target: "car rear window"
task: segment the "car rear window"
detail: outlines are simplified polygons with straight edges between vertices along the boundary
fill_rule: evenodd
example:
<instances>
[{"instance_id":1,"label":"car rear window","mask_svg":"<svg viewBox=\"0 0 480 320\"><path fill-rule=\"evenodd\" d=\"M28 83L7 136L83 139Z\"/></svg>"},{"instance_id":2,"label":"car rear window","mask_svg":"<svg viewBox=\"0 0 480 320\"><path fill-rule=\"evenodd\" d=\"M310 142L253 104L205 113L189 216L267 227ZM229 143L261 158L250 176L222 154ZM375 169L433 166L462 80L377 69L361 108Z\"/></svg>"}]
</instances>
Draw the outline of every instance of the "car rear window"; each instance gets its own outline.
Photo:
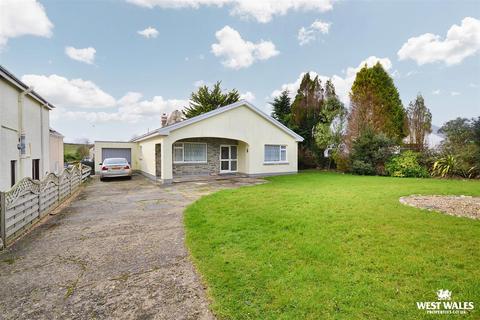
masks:
<instances>
[{"instance_id":1,"label":"car rear window","mask_svg":"<svg viewBox=\"0 0 480 320\"><path fill-rule=\"evenodd\" d=\"M128 163L126 159L124 158L106 158L103 163L107 165L108 164L126 164Z\"/></svg>"}]
</instances>

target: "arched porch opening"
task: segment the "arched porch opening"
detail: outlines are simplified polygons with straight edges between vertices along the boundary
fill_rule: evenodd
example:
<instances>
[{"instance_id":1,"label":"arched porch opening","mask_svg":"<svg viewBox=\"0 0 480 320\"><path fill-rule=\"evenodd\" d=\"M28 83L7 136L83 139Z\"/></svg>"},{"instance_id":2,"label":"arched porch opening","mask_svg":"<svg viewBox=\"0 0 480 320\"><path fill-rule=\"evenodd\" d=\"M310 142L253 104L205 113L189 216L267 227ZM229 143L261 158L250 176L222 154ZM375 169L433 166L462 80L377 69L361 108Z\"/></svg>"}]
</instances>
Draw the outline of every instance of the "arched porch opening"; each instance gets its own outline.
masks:
<instances>
[{"instance_id":1,"label":"arched porch opening","mask_svg":"<svg viewBox=\"0 0 480 320\"><path fill-rule=\"evenodd\" d=\"M171 164L173 181L177 181L206 178L211 177L218 177L226 175L243 175L248 172L248 143L240 140L220 137L190 137L174 141L171 145ZM156 158L161 160L161 148L157 148L156 153ZM162 175L157 170L157 176ZM162 165L157 165L158 169Z\"/></svg>"}]
</instances>

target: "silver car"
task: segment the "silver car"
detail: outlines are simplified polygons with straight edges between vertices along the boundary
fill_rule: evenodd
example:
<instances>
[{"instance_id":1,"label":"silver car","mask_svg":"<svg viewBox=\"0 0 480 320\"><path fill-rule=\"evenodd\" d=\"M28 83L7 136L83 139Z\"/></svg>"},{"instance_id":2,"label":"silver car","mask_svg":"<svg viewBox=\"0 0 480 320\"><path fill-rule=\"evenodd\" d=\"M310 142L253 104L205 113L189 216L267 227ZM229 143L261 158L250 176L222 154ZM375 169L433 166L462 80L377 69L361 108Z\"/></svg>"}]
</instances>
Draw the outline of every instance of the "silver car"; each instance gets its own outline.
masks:
<instances>
[{"instance_id":1,"label":"silver car","mask_svg":"<svg viewBox=\"0 0 480 320\"><path fill-rule=\"evenodd\" d=\"M107 158L100 164L101 168L100 173L100 180L104 180L104 178L123 177L127 177L131 180L132 171L131 167L126 158Z\"/></svg>"}]
</instances>

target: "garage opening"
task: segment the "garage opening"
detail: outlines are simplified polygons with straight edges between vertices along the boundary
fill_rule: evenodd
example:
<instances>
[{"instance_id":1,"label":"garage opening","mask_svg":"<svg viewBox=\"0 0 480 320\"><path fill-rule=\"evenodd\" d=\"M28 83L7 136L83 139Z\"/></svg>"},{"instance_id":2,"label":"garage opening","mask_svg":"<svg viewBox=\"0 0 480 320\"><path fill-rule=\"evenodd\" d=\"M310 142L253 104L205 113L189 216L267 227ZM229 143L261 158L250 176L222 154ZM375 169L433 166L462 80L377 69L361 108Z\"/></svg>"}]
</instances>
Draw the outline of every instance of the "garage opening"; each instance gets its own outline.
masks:
<instances>
[{"instance_id":1,"label":"garage opening","mask_svg":"<svg viewBox=\"0 0 480 320\"><path fill-rule=\"evenodd\" d=\"M127 159L128 163L131 164L131 148L102 148L102 162L107 158L123 158Z\"/></svg>"}]
</instances>

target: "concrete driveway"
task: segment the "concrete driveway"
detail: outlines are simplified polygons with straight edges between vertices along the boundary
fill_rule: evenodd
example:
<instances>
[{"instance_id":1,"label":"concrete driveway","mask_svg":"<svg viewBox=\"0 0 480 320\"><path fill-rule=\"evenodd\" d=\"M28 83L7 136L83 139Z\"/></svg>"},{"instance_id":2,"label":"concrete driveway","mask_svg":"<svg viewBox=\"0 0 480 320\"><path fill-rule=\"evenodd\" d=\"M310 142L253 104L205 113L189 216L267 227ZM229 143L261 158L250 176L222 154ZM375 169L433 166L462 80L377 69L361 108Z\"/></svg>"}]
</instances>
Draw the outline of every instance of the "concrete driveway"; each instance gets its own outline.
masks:
<instances>
[{"instance_id":1,"label":"concrete driveway","mask_svg":"<svg viewBox=\"0 0 480 320\"><path fill-rule=\"evenodd\" d=\"M202 182L181 183L163 187L155 184L140 176L136 176L131 180L101 182L96 179L88 183L73 202L21 240L0 256L0 318L5 319L172 319L212 319L202 285L190 261L185 247L182 214L186 206L203 195L222 189L260 183L262 180L243 178Z\"/></svg>"}]
</instances>

